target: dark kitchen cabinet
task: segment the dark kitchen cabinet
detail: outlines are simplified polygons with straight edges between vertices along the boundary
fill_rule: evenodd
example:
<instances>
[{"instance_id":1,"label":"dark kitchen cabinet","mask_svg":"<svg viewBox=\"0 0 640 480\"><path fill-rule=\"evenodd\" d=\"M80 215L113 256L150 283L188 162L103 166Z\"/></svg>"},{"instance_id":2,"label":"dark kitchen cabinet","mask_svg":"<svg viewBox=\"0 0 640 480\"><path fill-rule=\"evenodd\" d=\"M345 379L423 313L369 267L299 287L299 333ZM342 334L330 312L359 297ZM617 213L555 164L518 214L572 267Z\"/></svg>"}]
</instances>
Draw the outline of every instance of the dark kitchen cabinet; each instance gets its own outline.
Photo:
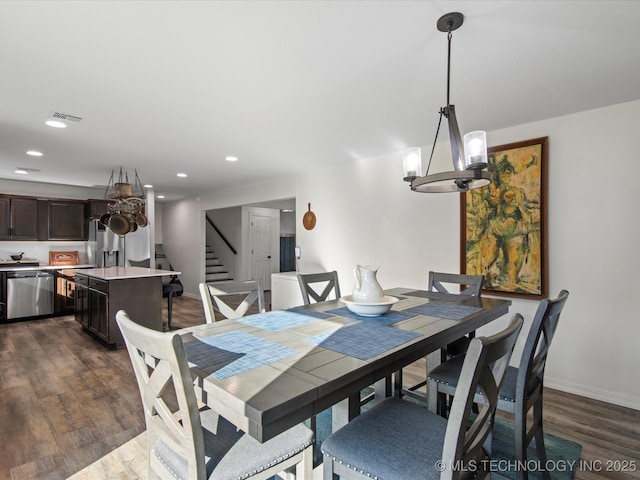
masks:
<instances>
[{"instance_id":1,"label":"dark kitchen cabinet","mask_svg":"<svg viewBox=\"0 0 640 480\"><path fill-rule=\"evenodd\" d=\"M0 321L2 322L6 321L7 314L6 301L6 272L0 272Z\"/></svg>"},{"instance_id":2,"label":"dark kitchen cabinet","mask_svg":"<svg viewBox=\"0 0 640 480\"><path fill-rule=\"evenodd\" d=\"M0 197L0 240L38 240L38 202L36 198L8 197Z\"/></svg>"},{"instance_id":3,"label":"dark kitchen cabinet","mask_svg":"<svg viewBox=\"0 0 640 480\"><path fill-rule=\"evenodd\" d=\"M88 277L84 276L76 276L75 295L75 320L83 326L83 327L88 328L89 324L89 298Z\"/></svg>"},{"instance_id":4,"label":"dark kitchen cabinet","mask_svg":"<svg viewBox=\"0 0 640 480\"><path fill-rule=\"evenodd\" d=\"M11 220L12 224L11 231L13 240L37 240L38 236L37 223L37 211L38 203L36 198L11 198Z\"/></svg>"},{"instance_id":5,"label":"dark kitchen cabinet","mask_svg":"<svg viewBox=\"0 0 640 480\"><path fill-rule=\"evenodd\" d=\"M86 203L84 201L62 200L48 200L48 207L47 230L47 240L81 241L86 240L86 236L87 224L85 214Z\"/></svg>"},{"instance_id":6,"label":"dark kitchen cabinet","mask_svg":"<svg viewBox=\"0 0 640 480\"><path fill-rule=\"evenodd\" d=\"M114 202L106 200L99 200L91 199L88 201L89 215L89 219L99 219L103 215L109 213L109 209L108 208L109 204Z\"/></svg>"},{"instance_id":7,"label":"dark kitchen cabinet","mask_svg":"<svg viewBox=\"0 0 640 480\"><path fill-rule=\"evenodd\" d=\"M34 197L0 196L0 240L25 241L46 241L50 240L61 241L86 241L88 228L86 213L88 203L82 200L52 199L39 199Z\"/></svg>"},{"instance_id":8,"label":"dark kitchen cabinet","mask_svg":"<svg viewBox=\"0 0 640 480\"><path fill-rule=\"evenodd\" d=\"M89 330L96 334L105 341L109 341L108 303L108 297L106 293L100 292L89 288Z\"/></svg>"},{"instance_id":9,"label":"dark kitchen cabinet","mask_svg":"<svg viewBox=\"0 0 640 480\"><path fill-rule=\"evenodd\" d=\"M120 310L125 310L139 324L162 332L163 325L161 297L162 285L161 277L140 277L130 278L104 279L84 274L78 271L75 275L76 287L76 307L75 319L90 332L109 344L114 344L118 347L125 347L124 340L115 319L116 313Z\"/></svg>"},{"instance_id":10,"label":"dark kitchen cabinet","mask_svg":"<svg viewBox=\"0 0 640 480\"><path fill-rule=\"evenodd\" d=\"M115 343L110 336L108 289L108 282L83 275L76 274L76 283L75 292L76 308L75 319L84 327L108 343Z\"/></svg>"},{"instance_id":11,"label":"dark kitchen cabinet","mask_svg":"<svg viewBox=\"0 0 640 480\"><path fill-rule=\"evenodd\" d=\"M11 240L11 203L9 198L0 197L0 240Z\"/></svg>"}]
</instances>

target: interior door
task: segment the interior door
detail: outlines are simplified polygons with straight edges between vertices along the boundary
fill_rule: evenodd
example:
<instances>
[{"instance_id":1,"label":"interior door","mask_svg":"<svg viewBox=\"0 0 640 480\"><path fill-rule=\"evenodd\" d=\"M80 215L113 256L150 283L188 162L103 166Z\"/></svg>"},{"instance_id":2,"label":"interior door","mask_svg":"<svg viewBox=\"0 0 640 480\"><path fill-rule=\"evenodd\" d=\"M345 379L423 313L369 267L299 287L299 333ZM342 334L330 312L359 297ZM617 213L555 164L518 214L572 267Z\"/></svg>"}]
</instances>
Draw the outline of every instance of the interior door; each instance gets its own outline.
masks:
<instances>
[{"instance_id":1,"label":"interior door","mask_svg":"<svg viewBox=\"0 0 640 480\"><path fill-rule=\"evenodd\" d=\"M271 267L271 228L270 217L256 214L250 214L251 262L251 279L257 279L261 280L264 289L270 289Z\"/></svg>"}]
</instances>

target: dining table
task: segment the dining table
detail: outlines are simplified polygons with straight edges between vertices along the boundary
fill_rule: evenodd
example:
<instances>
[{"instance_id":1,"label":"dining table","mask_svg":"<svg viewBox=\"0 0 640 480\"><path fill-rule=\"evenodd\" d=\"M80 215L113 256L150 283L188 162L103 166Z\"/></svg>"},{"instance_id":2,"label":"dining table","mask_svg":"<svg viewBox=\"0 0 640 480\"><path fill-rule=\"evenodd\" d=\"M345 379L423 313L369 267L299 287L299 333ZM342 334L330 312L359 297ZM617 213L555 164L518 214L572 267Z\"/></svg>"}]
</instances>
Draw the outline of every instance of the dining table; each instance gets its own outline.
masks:
<instances>
[{"instance_id":1,"label":"dining table","mask_svg":"<svg viewBox=\"0 0 640 480\"><path fill-rule=\"evenodd\" d=\"M375 384L377 397L394 394L387 380L396 372L453 341L508 313L511 302L505 299L447 294L399 287L385 290L384 294L399 299L386 314L372 317L357 315L338 299L282 310L272 311L190 327L180 331L188 362L195 377L194 387L201 401L242 430L261 442L265 442L295 425L331 407L333 431L360 414L360 391Z\"/></svg>"}]
</instances>

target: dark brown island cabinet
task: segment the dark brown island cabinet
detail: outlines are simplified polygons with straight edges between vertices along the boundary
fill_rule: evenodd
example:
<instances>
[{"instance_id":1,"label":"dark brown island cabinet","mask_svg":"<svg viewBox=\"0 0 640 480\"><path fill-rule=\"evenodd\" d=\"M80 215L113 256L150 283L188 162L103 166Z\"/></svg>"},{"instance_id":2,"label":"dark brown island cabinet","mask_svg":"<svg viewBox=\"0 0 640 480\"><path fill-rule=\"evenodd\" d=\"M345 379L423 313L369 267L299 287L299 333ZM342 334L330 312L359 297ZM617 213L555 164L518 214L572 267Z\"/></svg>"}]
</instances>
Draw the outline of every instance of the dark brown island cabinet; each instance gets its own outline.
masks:
<instances>
[{"instance_id":1,"label":"dark brown island cabinet","mask_svg":"<svg viewBox=\"0 0 640 480\"><path fill-rule=\"evenodd\" d=\"M75 272L75 319L86 329L107 344L122 348L125 344L115 319L116 313L120 310L125 310L133 320L142 325L159 331L163 331L162 300L162 277L166 275L176 275L177 272L137 267L111 267L95 269L79 270Z\"/></svg>"}]
</instances>

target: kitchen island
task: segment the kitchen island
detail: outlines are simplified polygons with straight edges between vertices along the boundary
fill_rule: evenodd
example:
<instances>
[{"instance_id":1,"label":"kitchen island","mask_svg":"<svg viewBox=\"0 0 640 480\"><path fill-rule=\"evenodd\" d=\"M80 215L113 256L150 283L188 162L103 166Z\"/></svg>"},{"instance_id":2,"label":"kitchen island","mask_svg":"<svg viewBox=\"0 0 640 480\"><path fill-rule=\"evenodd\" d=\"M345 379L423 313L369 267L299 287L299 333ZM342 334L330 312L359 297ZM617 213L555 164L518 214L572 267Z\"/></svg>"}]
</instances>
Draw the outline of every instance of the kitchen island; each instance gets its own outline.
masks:
<instances>
[{"instance_id":1,"label":"kitchen island","mask_svg":"<svg viewBox=\"0 0 640 480\"><path fill-rule=\"evenodd\" d=\"M120 310L125 310L133 320L142 325L159 331L163 331L162 302L162 277L178 275L180 272L139 267L111 267L75 270L76 293L75 304L75 318L83 327L106 343L118 347L124 347L124 341L115 320L115 314Z\"/></svg>"}]
</instances>

